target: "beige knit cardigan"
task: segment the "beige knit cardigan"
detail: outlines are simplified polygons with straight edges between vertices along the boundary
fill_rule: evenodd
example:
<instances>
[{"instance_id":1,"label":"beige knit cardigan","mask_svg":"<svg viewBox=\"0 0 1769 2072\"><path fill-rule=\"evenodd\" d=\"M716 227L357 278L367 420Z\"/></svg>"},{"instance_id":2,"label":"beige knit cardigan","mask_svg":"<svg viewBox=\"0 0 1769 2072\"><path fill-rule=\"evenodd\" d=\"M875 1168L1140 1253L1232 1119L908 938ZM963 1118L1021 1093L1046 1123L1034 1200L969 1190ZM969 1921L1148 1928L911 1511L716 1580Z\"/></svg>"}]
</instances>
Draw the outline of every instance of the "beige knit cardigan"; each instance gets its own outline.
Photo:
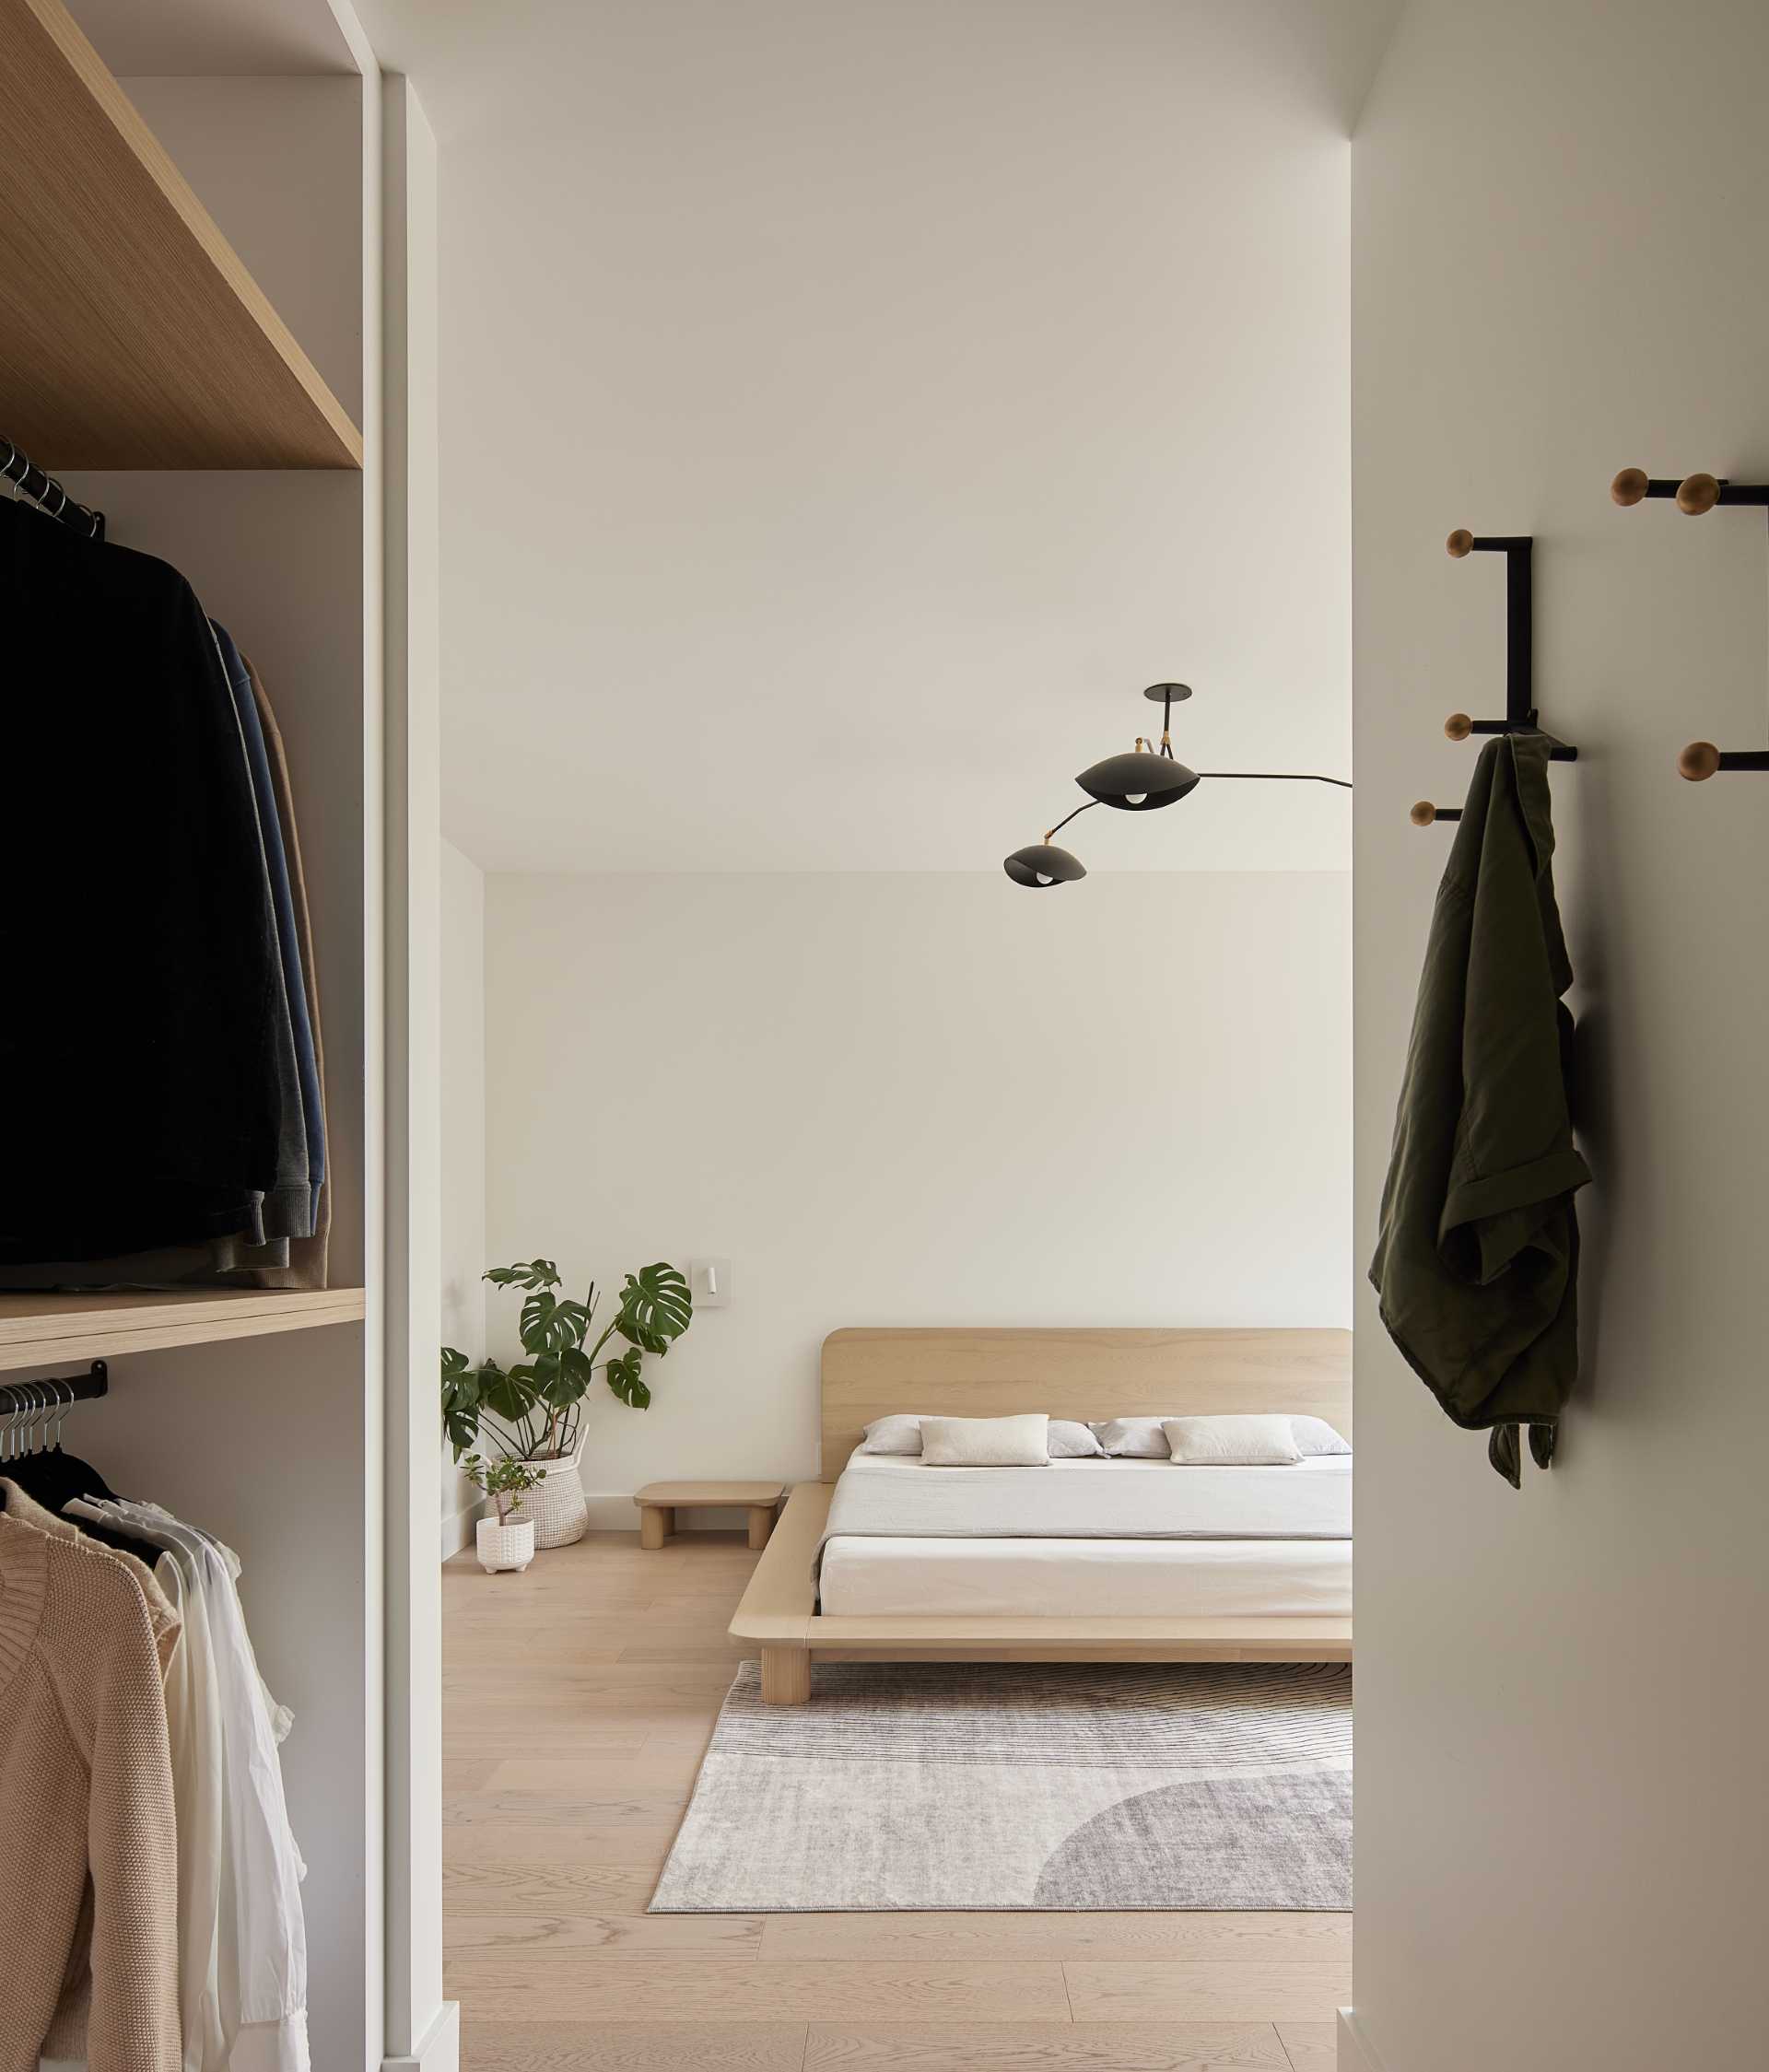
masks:
<instances>
[{"instance_id":1,"label":"beige knit cardigan","mask_svg":"<svg viewBox=\"0 0 1769 2072\"><path fill-rule=\"evenodd\" d=\"M85 1940L82 1902L90 1880L90 2004L87 2040L88 2072L180 2072L182 2056L177 2000L177 1871L175 1819L160 1665L144 1591L122 1562L93 1543L55 1536L0 1513L0 1834L5 1834L9 1875L0 1881L0 2072L33 2072L62 2001L82 1996Z\"/></svg>"}]
</instances>

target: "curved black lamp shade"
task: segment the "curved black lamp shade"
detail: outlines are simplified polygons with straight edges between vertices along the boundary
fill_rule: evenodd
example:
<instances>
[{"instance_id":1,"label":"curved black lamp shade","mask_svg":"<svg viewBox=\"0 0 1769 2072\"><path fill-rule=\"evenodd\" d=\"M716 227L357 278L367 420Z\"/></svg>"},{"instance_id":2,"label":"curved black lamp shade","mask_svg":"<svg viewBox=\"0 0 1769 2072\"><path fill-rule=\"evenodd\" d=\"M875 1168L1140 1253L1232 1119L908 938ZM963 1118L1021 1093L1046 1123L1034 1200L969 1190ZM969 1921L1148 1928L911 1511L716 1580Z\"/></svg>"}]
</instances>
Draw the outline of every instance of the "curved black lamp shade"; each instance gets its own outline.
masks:
<instances>
[{"instance_id":1,"label":"curved black lamp shade","mask_svg":"<svg viewBox=\"0 0 1769 2072\"><path fill-rule=\"evenodd\" d=\"M1084 770L1075 781L1097 802L1120 810L1138 811L1154 810L1177 802L1199 783L1201 775L1181 763L1154 753L1140 750L1113 755Z\"/></svg>"},{"instance_id":2,"label":"curved black lamp shade","mask_svg":"<svg viewBox=\"0 0 1769 2072\"><path fill-rule=\"evenodd\" d=\"M1004 860L1003 870L1014 883L1030 888L1044 889L1059 884L1078 881L1086 875L1085 868L1073 854L1060 848L1039 843L1021 849Z\"/></svg>"}]
</instances>

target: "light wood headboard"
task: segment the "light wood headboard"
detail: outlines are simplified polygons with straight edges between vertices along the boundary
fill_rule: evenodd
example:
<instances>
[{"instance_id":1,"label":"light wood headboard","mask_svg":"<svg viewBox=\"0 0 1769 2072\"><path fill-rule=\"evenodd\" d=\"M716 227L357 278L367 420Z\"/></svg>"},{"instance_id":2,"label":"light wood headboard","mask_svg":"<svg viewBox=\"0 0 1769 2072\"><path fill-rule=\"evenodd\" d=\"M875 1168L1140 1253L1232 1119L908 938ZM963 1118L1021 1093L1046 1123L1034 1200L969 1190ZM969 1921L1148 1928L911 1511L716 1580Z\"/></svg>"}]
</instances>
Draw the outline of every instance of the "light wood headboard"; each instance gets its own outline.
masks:
<instances>
[{"instance_id":1,"label":"light wood headboard","mask_svg":"<svg viewBox=\"0 0 1769 2072\"><path fill-rule=\"evenodd\" d=\"M896 1412L989 1417L1032 1411L1086 1422L1119 1416L1263 1411L1319 1415L1352 1437L1352 1333L1334 1329L842 1329L828 1335L822 1347L822 1480L836 1480L872 1419Z\"/></svg>"}]
</instances>

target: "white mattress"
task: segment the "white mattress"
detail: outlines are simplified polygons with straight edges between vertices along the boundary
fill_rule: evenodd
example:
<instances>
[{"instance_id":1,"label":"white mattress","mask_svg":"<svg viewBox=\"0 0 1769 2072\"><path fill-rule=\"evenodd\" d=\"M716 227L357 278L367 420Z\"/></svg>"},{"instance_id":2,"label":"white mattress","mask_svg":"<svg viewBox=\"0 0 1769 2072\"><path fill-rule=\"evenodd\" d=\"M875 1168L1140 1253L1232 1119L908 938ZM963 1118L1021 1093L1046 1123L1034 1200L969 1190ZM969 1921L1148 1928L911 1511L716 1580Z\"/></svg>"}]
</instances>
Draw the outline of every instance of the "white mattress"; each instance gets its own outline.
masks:
<instances>
[{"instance_id":1,"label":"white mattress","mask_svg":"<svg viewBox=\"0 0 1769 2072\"><path fill-rule=\"evenodd\" d=\"M824 1547L820 1608L827 1615L1166 1617L1212 1616L1350 1616L1353 1543L1345 1539L900 1539L838 1536Z\"/></svg>"},{"instance_id":2,"label":"white mattress","mask_svg":"<svg viewBox=\"0 0 1769 2072\"><path fill-rule=\"evenodd\" d=\"M1353 1457L1317 1456L1295 1465L1257 1467L1179 1465L1166 1459L1064 1459L1038 1468L934 1468L911 1456L852 1456L838 1483L827 1528L828 1539L847 1534L905 1539L1350 1539L1352 1528Z\"/></svg>"}]
</instances>

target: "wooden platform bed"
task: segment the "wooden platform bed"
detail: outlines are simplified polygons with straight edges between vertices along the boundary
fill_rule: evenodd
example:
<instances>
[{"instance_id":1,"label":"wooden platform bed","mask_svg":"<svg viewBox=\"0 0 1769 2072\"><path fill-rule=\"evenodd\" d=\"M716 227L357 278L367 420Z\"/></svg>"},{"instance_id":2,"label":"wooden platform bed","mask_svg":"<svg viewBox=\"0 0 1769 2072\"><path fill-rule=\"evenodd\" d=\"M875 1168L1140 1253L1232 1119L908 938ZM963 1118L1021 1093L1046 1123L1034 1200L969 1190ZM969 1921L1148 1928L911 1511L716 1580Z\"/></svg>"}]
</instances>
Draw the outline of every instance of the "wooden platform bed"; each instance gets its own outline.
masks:
<instances>
[{"instance_id":1,"label":"wooden platform bed","mask_svg":"<svg viewBox=\"0 0 1769 2072\"><path fill-rule=\"evenodd\" d=\"M870 1421L896 1411L990 1417L1030 1410L1086 1422L1124 1416L1271 1411L1321 1416L1351 1437L1351 1334L1333 1329L839 1329L822 1346L822 1481L794 1489L729 1628L732 1635L760 1649L764 1701L788 1706L810 1699L812 1661L1341 1661L1352 1658L1351 1618L1073 1618L830 1617L818 1614L812 1567L837 1480Z\"/></svg>"}]
</instances>

